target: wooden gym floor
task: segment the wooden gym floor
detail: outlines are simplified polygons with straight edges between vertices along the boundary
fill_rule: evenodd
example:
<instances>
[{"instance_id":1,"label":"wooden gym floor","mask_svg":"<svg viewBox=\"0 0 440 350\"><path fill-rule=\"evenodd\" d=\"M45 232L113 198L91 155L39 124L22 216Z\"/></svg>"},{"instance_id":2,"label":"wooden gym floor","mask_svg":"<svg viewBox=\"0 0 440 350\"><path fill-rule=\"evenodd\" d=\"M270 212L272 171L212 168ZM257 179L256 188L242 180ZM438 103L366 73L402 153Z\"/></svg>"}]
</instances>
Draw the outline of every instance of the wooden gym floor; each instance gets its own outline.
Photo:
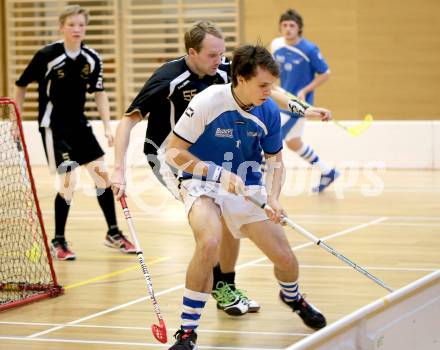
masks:
<instances>
[{"instance_id":1,"label":"wooden gym floor","mask_svg":"<svg viewBox=\"0 0 440 350\"><path fill-rule=\"evenodd\" d=\"M135 169L131 175L128 201L153 281L155 292L168 327L169 344L165 346L155 341L149 328L157 320L147 296L145 283L135 255L125 255L104 246L105 222L93 193L93 186L84 173L70 213L67 229L67 238L78 257L74 262L54 262L58 278L65 289L65 295L0 313L0 348L6 350L21 349L101 349L167 349L172 343L172 335L179 324L180 306L186 267L193 251L193 239L182 208L152 177L145 169ZM346 173L326 192L320 195L311 194L309 190L314 174L303 170L288 174L288 181L283 192L282 202L290 217L348 257L396 290L440 268L440 171L401 171L383 170L372 172L354 170ZM202 317L198 343L200 349L282 349L311 334L311 330L304 326L300 319L277 299L278 289L272 274L272 264L247 240L243 240L237 271L237 284L262 305L260 313L234 317L217 310L214 301L210 300ZM310 301L322 310L330 323L385 295L387 291L287 227L286 233L301 265L300 287ZM53 236L53 201L55 192L54 179L45 166L33 168L48 236ZM128 234L128 229L117 204L120 227Z\"/></svg>"}]
</instances>

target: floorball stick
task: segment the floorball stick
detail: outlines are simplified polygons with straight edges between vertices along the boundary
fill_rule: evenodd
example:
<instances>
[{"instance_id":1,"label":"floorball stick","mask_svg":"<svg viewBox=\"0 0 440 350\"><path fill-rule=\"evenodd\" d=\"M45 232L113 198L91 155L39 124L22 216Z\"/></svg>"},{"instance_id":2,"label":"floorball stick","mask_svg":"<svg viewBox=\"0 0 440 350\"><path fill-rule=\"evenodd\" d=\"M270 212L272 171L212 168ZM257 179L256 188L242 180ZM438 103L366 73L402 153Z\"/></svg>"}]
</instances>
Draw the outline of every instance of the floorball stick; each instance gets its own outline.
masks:
<instances>
[{"instance_id":1,"label":"floorball stick","mask_svg":"<svg viewBox=\"0 0 440 350\"><path fill-rule=\"evenodd\" d=\"M286 216L283 219L286 224L313 242L341 260L342 261L364 275L371 280L376 283L390 292L393 292L393 289L391 288L382 281L346 257L335 250L324 242L302 227L294 222ZM252 202L259 207L263 209L273 210L270 206L265 203L260 201L253 197L249 196L248 199Z\"/></svg>"},{"instance_id":2,"label":"floorball stick","mask_svg":"<svg viewBox=\"0 0 440 350\"><path fill-rule=\"evenodd\" d=\"M127 205L125 197L121 197L120 201L129 229L132 239L135 245L136 251L137 256L145 278L149 295L153 305L154 310L159 321L159 325L154 324L151 326L152 332L154 336L159 342L166 343L167 341L167 332L164 320L162 314L161 316L159 305L155 297L152 283L150 275L144 260L143 254L138 240L134 224L129 211Z\"/></svg>"},{"instance_id":3,"label":"floorball stick","mask_svg":"<svg viewBox=\"0 0 440 350\"><path fill-rule=\"evenodd\" d=\"M335 119L332 119L335 125L336 125L347 132L352 136L358 136L365 132L372 124L373 120L373 116L371 114L367 114L360 123L358 123L355 125L351 126L347 126ZM283 93L290 98L290 99L299 100L298 97L292 94L279 86L276 86L275 89L276 90L282 93Z\"/></svg>"}]
</instances>

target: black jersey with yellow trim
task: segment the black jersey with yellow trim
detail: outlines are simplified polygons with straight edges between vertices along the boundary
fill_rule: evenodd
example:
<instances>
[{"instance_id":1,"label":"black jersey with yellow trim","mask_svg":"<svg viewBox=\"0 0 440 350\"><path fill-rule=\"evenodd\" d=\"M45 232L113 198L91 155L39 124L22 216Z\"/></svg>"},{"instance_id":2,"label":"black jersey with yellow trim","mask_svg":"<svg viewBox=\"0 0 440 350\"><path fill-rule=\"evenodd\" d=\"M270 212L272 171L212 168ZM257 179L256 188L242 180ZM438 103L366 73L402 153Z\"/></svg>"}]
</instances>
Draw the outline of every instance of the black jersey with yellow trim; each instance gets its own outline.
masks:
<instances>
[{"instance_id":1,"label":"black jersey with yellow trim","mask_svg":"<svg viewBox=\"0 0 440 350\"><path fill-rule=\"evenodd\" d=\"M86 98L86 92L91 93L104 90L103 81L103 71L102 60L96 51L81 43L80 55L73 59L66 54L63 41L57 41L42 48L38 51L17 81L15 85L24 87L34 81L38 82L39 108L38 118L40 127L51 127L54 132L66 132L77 126L88 124L84 113Z\"/></svg>"},{"instance_id":2,"label":"black jersey with yellow trim","mask_svg":"<svg viewBox=\"0 0 440 350\"><path fill-rule=\"evenodd\" d=\"M134 111L139 111L144 118L148 118L148 122L144 152L147 155L157 155L158 151L164 144L164 142L172 131L176 122L184 112L192 98L197 94L213 84L224 84L229 82L230 70L230 61L224 58L215 75L212 76L206 75L201 78L190 70L185 61L185 57L180 58L166 63L156 70L153 75L149 78L126 112L126 116L130 114Z\"/></svg>"}]
</instances>

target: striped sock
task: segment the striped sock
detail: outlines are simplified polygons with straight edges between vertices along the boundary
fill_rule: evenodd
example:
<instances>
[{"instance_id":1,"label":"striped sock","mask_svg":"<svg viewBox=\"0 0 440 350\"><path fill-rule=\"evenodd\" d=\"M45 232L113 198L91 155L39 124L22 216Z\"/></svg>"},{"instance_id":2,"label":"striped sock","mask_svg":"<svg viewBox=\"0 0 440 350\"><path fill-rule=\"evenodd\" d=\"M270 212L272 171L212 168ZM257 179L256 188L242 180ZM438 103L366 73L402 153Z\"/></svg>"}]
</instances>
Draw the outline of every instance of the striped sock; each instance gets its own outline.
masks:
<instances>
[{"instance_id":1,"label":"striped sock","mask_svg":"<svg viewBox=\"0 0 440 350\"><path fill-rule=\"evenodd\" d=\"M313 166L317 166L319 167L322 174L327 175L331 170L324 162L320 160L320 158L313 149L310 145L303 144L301 148L295 152L298 154L298 155Z\"/></svg>"},{"instance_id":2,"label":"striped sock","mask_svg":"<svg viewBox=\"0 0 440 350\"><path fill-rule=\"evenodd\" d=\"M300 296L298 285L297 281L291 282L286 282L280 281L278 280L279 285L280 285L283 297L283 299L287 302L295 301L299 300Z\"/></svg>"},{"instance_id":3,"label":"striped sock","mask_svg":"<svg viewBox=\"0 0 440 350\"><path fill-rule=\"evenodd\" d=\"M210 293L205 293L193 291L185 288L184 290L183 303L183 310L181 316L182 323L181 326L183 330L195 330L198 326L199 320L201 316L202 311L206 303L210 296Z\"/></svg>"}]
</instances>

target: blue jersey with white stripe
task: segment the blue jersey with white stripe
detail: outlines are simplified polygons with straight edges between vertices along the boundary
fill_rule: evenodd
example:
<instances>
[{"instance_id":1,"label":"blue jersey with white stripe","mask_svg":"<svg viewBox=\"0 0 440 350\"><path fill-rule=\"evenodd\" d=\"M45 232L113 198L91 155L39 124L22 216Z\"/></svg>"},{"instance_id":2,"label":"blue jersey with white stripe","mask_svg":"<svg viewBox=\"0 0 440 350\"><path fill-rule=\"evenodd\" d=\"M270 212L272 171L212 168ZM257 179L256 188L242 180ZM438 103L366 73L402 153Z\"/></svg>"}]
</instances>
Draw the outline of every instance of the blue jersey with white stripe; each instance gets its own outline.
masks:
<instances>
[{"instance_id":1,"label":"blue jersey with white stripe","mask_svg":"<svg viewBox=\"0 0 440 350\"><path fill-rule=\"evenodd\" d=\"M272 53L274 57L279 64L280 68L280 84L282 88L295 95L303 88L309 84L314 78L316 74L321 74L327 72L329 68L326 62L322 56L318 47L313 43L303 38L295 45L287 45L282 37L273 40L271 46ZM313 104L314 95L312 91L306 95L306 103Z\"/></svg>"},{"instance_id":2,"label":"blue jersey with white stripe","mask_svg":"<svg viewBox=\"0 0 440 350\"><path fill-rule=\"evenodd\" d=\"M261 171L262 151L269 154L277 154L282 148L282 143L280 123L280 110L274 101L269 99L261 105L253 108L248 112L241 109L233 97L230 84L224 85L215 85L208 88L194 97L185 112L175 126L174 133L181 138L192 144L188 149L193 155L206 162L212 162L240 176L246 185L262 185L262 175ZM182 178L191 178L191 174L184 173Z\"/></svg>"}]
</instances>

